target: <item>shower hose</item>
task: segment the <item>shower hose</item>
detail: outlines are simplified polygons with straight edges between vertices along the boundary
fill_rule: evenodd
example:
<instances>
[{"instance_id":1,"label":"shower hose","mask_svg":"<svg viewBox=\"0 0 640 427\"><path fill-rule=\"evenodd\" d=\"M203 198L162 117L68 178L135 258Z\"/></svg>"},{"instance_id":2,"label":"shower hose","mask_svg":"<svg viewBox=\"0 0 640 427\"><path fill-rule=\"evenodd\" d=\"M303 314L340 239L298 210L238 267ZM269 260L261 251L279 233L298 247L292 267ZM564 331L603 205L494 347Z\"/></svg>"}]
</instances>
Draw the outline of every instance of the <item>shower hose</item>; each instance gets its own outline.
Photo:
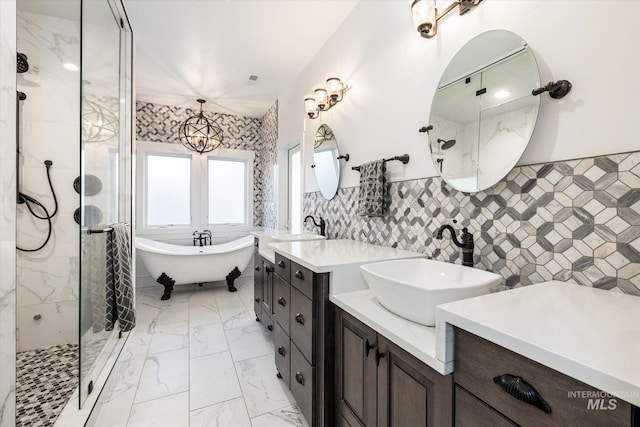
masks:
<instances>
[{"instance_id":1,"label":"shower hose","mask_svg":"<svg viewBox=\"0 0 640 427\"><path fill-rule=\"evenodd\" d=\"M18 193L18 203L20 204L24 203L29 211L35 218L48 221L48 230L46 239L39 247L32 249L27 249L16 246L17 249L24 252L35 252L40 250L46 246L50 239L52 234L52 223L51 219L55 216L58 210L58 204L57 199L52 182L50 174L50 169L53 163L51 160L45 160L46 169L48 182L50 187L54 202L54 210L52 214L50 214L44 205L37 200L30 196L21 192ZM44 212L44 216L38 215L34 210L33 205L37 206Z\"/></svg>"}]
</instances>

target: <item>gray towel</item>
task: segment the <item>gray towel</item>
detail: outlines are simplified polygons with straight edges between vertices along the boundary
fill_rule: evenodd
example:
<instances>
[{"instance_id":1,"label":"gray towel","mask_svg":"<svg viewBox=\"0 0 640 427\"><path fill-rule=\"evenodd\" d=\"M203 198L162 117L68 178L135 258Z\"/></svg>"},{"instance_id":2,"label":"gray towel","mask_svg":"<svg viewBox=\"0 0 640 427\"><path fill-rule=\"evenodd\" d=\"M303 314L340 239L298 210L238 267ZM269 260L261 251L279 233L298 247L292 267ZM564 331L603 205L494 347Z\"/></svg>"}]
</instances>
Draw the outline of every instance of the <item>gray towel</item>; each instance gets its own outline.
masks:
<instances>
[{"instance_id":1,"label":"gray towel","mask_svg":"<svg viewBox=\"0 0 640 427\"><path fill-rule=\"evenodd\" d=\"M120 330L126 332L132 330L135 326L134 292L133 291L131 277L131 261L130 240L128 228L125 224L116 224L111 226L114 230L107 236L107 276L106 299L106 330L113 330L116 320L119 322Z\"/></svg>"},{"instance_id":2,"label":"gray towel","mask_svg":"<svg viewBox=\"0 0 640 427\"><path fill-rule=\"evenodd\" d=\"M358 215L362 216L377 217L383 216L385 209L386 201L385 197L386 189L386 180L384 175L386 168L383 160L380 160L372 162L366 163L360 166L360 182L358 202L359 204Z\"/></svg>"}]
</instances>

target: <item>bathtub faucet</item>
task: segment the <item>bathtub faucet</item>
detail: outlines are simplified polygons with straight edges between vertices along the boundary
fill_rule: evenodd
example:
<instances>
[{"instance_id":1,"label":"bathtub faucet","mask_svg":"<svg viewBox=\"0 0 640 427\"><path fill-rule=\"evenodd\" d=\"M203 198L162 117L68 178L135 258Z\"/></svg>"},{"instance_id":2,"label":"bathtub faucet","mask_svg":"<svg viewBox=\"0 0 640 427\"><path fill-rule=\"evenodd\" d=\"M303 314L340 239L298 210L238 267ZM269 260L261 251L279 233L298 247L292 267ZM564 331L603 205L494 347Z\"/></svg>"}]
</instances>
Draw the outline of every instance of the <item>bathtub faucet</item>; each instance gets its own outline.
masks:
<instances>
[{"instance_id":1,"label":"bathtub faucet","mask_svg":"<svg viewBox=\"0 0 640 427\"><path fill-rule=\"evenodd\" d=\"M196 230L192 235L193 235L193 246L196 246L196 242L199 242L199 246L204 246L213 244L212 243L212 235L210 230L204 230L200 232ZM207 242L208 239L208 244Z\"/></svg>"},{"instance_id":2,"label":"bathtub faucet","mask_svg":"<svg viewBox=\"0 0 640 427\"><path fill-rule=\"evenodd\" d=\"M320 231L321 236L326 236L326 222L321 216L317 217L319 218L319 223L317 223L313 215L309 215L307 216L306 216L303 222L306 223L308 219L311 219L314 225L314 226L319 227Z\"/></svg>"}]
</instances>

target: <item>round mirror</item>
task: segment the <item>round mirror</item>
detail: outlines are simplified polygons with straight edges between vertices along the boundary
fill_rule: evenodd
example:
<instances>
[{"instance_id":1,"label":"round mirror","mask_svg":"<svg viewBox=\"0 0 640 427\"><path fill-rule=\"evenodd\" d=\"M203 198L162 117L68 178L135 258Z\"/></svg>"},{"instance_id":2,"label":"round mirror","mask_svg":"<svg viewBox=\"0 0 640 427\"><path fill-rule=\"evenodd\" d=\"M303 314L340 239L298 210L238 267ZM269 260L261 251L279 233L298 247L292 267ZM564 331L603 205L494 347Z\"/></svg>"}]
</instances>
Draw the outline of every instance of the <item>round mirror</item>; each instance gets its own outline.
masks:
<instances>
[{"instance_id":1,"label":"round mirror","mask_svg":"<svg viewBox=\"0 0 640 427\"><path fill-rule=\"evenodd\" d=\"M489 188L505 177L516 164L525 150L534 129L539 109L540 98L530 93L541 85L535 56L525 41L515 34L504 30L494 30L479 35L465 44L449 63L439 83L431 108L429 137L432 159L437 170L445 181L456 189L465 192L475 192Z\"/></svg>"},{"instance_id":2,"label":"round mirror","mask_svg":"<svg viewBox=\"0 0 640 427\"><path fill-rule=\"evenodd\" d=\"M320 192L325 199L329 200L333 198L337 191L340 175L339 154L337 142L331 128L325 124L321 124L317 130L315 135L314 152L314 162L313 167Z\"/></svg>"}]
</instances>

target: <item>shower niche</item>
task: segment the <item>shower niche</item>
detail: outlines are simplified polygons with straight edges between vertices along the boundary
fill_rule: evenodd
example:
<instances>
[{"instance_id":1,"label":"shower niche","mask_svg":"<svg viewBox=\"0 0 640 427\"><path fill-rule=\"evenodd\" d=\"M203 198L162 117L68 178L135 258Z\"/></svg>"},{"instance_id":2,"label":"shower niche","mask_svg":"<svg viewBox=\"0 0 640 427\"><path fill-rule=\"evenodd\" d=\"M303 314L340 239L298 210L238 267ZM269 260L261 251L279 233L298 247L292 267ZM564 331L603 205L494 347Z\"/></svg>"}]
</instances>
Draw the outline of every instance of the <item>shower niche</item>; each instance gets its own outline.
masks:
<instances>
[{"instance_id":1,"label":"shower niche","mask_svg":"<svg viewBox=\"0 0 640 427\"><path fill-rule=\"evenodd\" d=\"M64 377L58 393L63 399L56 407L58 412L70 398L63 390L76 391L78 397L68 404L77 408L90 404L86 399L98 395L123 340L117 328L105 327L107 265L105 233L88 233L118 223L131 224L131 201L132 97L131 92L132 34L121 0L70 1L58 2L53 9L47 1L17 1L17 50L23 54L24 69L16 75L17 89L24 94L18 104L18 135L17 158L19 191L32 196L51 211L56 204L58 213L51 220L50 240L38 251L17 253L17 302L18 400L20 404L22 383L24 393L39 393L26 379L44 373L55 373L54 377ZM26 248L38 247L47 235L46 221L34 217L23 202L17 206L17 245ZM38 426L35 413L18 414ZM48 171L56 194L55 201L46 180ZM39 414L54 419L59 412ZM46 159L53 163L46 168L42 164ZM30 354L45 355L36 361Z\"/></svg>"}]
</instances>

